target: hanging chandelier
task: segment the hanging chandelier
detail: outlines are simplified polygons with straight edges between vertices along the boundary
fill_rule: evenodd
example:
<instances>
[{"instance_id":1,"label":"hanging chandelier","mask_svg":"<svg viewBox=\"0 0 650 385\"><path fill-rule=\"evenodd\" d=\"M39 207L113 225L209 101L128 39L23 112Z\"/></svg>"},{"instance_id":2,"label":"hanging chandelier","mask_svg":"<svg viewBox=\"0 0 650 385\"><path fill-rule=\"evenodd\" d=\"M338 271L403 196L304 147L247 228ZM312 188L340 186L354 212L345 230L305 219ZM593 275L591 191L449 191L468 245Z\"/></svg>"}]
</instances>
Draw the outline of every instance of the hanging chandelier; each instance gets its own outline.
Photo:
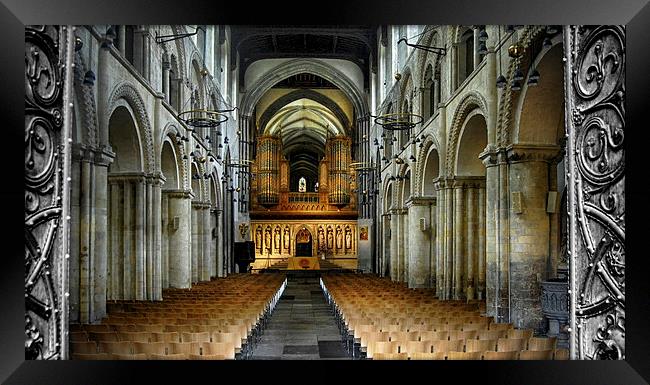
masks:
<instances>
[{"instance_id":1,"label":"hanging chandelier","mask_svg":"<svg viewBox=\"0 0 650 385\"><path fill-rule=\"evenodd\" d=\"M200 71L202 78L201 84L197 86L198 88L193 91L188 99L185 103L182 110L177 116L178 120L183 122L191 130L195 128L210 128L219 126L224 123L229 119L227 114L237 109L237 106L230 109L212 109L208 108L210 97L209 90L206 82L209 72L205 67Z\"/></svg>"}]
</instances>

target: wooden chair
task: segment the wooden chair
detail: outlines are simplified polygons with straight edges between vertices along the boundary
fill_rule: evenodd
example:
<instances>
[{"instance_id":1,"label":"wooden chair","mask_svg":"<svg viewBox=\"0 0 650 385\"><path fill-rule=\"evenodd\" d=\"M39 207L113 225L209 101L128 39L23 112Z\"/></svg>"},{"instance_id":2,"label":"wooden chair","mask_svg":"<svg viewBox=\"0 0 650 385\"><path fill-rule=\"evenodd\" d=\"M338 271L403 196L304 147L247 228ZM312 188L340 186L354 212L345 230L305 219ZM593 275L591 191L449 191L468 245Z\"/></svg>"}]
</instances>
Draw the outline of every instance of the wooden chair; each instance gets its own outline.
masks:
<instances>
[{"instance_id":1,"label":"wooden chair","mask_svg":"<svg viewBox=\"0 0 650 385\"><path fill-rule=\"evenodd\" d=\"M452 340L448 341L442 340L440 341L432 341L433 348L433 352L446 352L453 351L462 352L464 347L464 340Z\"/></svg>"},{"instance_id":2,"label":"wooden chair","mask_svg":"<svg viewBox=\"0 0 650 385\"><path fill-rule=\"evenodd\" d=\"M498 352L490 351L487 351L483 352L483 359L486 360L517 360L518 358L519 352L517 351Z\"/></svg>"},{"instance_id":3,"label":"wooden chair","mask_svg":"<svg viewBox=\"0 0 650 385\"><path fill-rule=\"evenodd\" d=\"M553 359L556 360L570 360L570 351L567 349L557 349L555 351Z\"/></svg>"},{"instance_id":4,"label":"wooden chair","mask_svg":"<svg viewBox=\"0 0 650 385\"><path fill-rule=\"evenodd\" d=\"M496 340L499 338L505 338L506 330L482 330L477 332L477 338L480 340Z\"/></svg>"},{"instance_id":5,"label":"wooden chair","mask_svg":"<svg viewBox=\"0 0 650 385\"><path fill-rule=\"evenodd\" d=\"M557 343L557 337L543 338L533 337L528 340L528 350L535 351L555 350Z\"/></svg>"},{"instance_id":6,"label":"wooden chair","mask_svg":"<svg viewBox=\"0 0 650 385\"><path fill-rule=\"evenodd\" d=\"M165 332L161 333L150 333L151 336L150 341L153 342L167 342L165 343L174 342L181 342L180 338L180 334L176 332Z\"/></svg>"},{"instance_id":7,"label":"wooden chair","mask_svg":"<svg viewBox=\"0 0 650 385\"><path fill-rule=\"evenodd\" d=\"M111 353L110 356L112 360L146 360L148 359L147 355L142 353L138 354L129 354Z\"/></svg>"},{"instance_id":8,"label":"wooden chair","mask_svg":"<svg viewBox=\"0 0 650 385\"><path fill-rule=\"evenodd\" d=\"M81 327L87 332L112 332L113 330L110 325L102 324L85 324Z\"/></svg>"},{"instance_id":9,"label":"wooden chair","mask_svg":"<svg viewBox=\"0 0 650 385\"><path fill-rule=\"evenodd\" d=\"M431 353L433 350L433 343L430 341L408 341L401 345L400 352L405 352L409 354L409 356L414 353Z\"/></svg>"},{"instance_id":10,"label":"wooden chair","mask_svg":"<svg viewBox=\"0 0 650 385\"><path fill-rule=\"evenodd\" d=\"M191 354L188 356L189 360L224 360L227 358L223 355L207 355Z\"/></svg>"},{"instance_id":11,"label":"wooden chair","mask_svg":"<svg viewBox=\"0 0 650 385\"><path fill-rule=\"evenodd\" d=\"M482 355L483 353L479 351L469 352L463 352L449 351L451 352L447 352L447 360L480 360L482 359Z\"/></svg>"},{"instance_id":12,"label":"wooden chair","mask_svg":"<svg viewBox=\"0 0 650 385\"><path fill-rule=\"evenodd\" d=\"M497 341L496 339L494 340L465 340L465 351L468 352L496 351Z\"/></svg>"},{"instance_id":13,"label":"wooden chair","mask_svg":"<svg viewBox=\"0 0 650 385\"><path fill-rule=\"evenodd\" d=\"M445 340L449 340L449 332L447 331L441 331L437 332L433 331L423 331L421 332L420 333L420 341L428 341Z\"/></svg>"},{"instance_id":14,"label":"wooden chair","mask_svg":"<svg viewBox=\"0 0 650 385\"><path fill-rule=\"evenodd\" d=\"M69 333L69 341L72 342L85 342L89 341L87 332L83 331L75 331Z\"/></svg>"},{"instance_id":15,"label":"wooden chair","mask_svg":"<svg viewBox=\"0 0 650 385\"><path fill-rule=\"evenodd\" d=\"M398 342L394 341L370 341L367 350L367 359L373 359L375 353L400 353L400 346Z\"/></svg>"},{"instance_id":16,"label":"wooden chair","mask_svg":"<svg viewBox=\"0 0 650 385\"><path fill-rule=\"evenodd\" d=\"M511 339L523 339L527 341L528 340L533 337L533 330L531 329L511 329L506 331L506 338Z\"/></svg>"},{"instance_id":17,"label":"wooden chair","mask_svg":"<svg viewBox=\"0 0 650 385\"><path fill-rule=\"evenodd\" d=\"M445 360L448 353L446 352L434 352L432 353L412 353L410 356L410 360Z\"/></svg>"},{"instance_id":18,"label":"wooden chair","mask_svg":"<svg viewBox=\"0 0 650 385\"><path fill-rule=\"evenodd\" d=\"M189 333L183 332L181 335L181 342L211 342L211 337L209 332L193 333Z\"/></svg>"},{"instance_id":19,"label":"wooden chair","mask_svg":"<svg viewBox=\"0 0 650 385\"><path fill-rule=\"evenodd\" d=\"M497 350L495 351L501 352L516 351L527 350L527 340L521 339L498 338L497 343Z\"/></svg>"},{"instance_id":20,"label":"wooden chair","mask_svg":"<svg viewBox=\"0 0 650 385\"><path fill-rule=\"evenodd\" d=\"M116 332L110 331L112 332L89 332L89 340L100 342L118 342L120 341Z\"/></svg>"},{"instance_id":21,"label":"wooden chair","mask_svg":"<svg viewBox=\"0 0 650 385\"><path fill-rule=\"evenodd\" d=\"M134 324L118 324L120 325L115 325L113 326L116 332L137 332L137 326Z\"/></svg>"},{"instance_id":22,"label":"wooden chair","mask_svg":"<svg viewBox=\"0 0 650 385\"><path fill-rule=\"evenodd\" d=\"M117 332L118 340L121 341L144 342L150 342L152 333L144 332Z\"/></svg>"},{"instance_id":23,"label":"wooden chair","mask_svg":"<svg viewBox=\"0 0 650 385\"><path fill-rule=\"evenodd\" d=\"M155 354L149 354L148 357L149 360L187 360L189 355L180 353L178 354L157 354L153 353Z\"/></svg>"},{"instance_id":24,"label":"wooden chair","mask_svg":"<svg viewBox=\"0 0 650 385\"><path fill-rule=\"evenodd\" d=\"M526 351L521 351L519 355L519 360L552 360L554 351L552 350L528 350Z\"/></svg>"},{"instance_id":25,"label":"wooden chair","mask_svg":"<svg viewBox=\"0 0 650 385\"><path fill-rule=\"evenodd\" d=\"M168 343L162 342L133 342L133 350L134 354L148 354L146 355L155 354L167 354L169 349Z\"/></svg>"},{"instance_id":26,"label":"wooden chair","mask_svg":"<svg viewBox=\"0 0 650 385\"><path fill-rule=\"evenodd\" d=\"M375 353L373 360L408 360L408 354L404 352L405 353Z\"/></svg>"},{"instance_id":27,"label":"wooden chair","mask_svg":"<svg viewBox=\"0 0 650 385\"><path fill-rule=\"evenodd\" d=\"M133 343L129 341L124 341L120 342L98 342L98 352L102 353L121 354L133 354Z\"/></svg>"},{"instance_id":28,"label":"wooden chair","mask_svg":"<svg viewBox=\"0 0 650 385\"><path fill-rule=\"evenodd\" d=\"M177 343L168 343L169 349L167 354L185 354L189 355L193 354L200 355L200 344L195 342L181 342Z\"/></svg>"},{"instance_id":29,"label":"wooden chair","mask_svg":"<svg viewBox=\"0 0 650 385\"><path fill-rule=\"evenodd\" d=\"M489 330L506 330L513 329L513 324L511 323L492 323L490 324L489 325Z\"/></svg>"},{"instance_id":30,"label":"wooden chair","mask_svg":"<svg viewBox=\"0 0 650 385\"><path fill-rule=\"evenodd\" d=\"M72 359L75 360L111 360L110 354L106 353L92 353L88 354L84 353L72 353Z\"/></svg>"},{"instance_id":31,"label":"wooden chair","mask_svg":"<svg viewBox=\"0 0 650 385\"><path fill-rule=\"evenodd\" d=\"M205 342L200 344L200 355L220 355L224 357L224 359L235 359L235 350L234 345L230 342Z\"/></svg>"},{"instance_id":32,"label":"wooden chair","mask_svg":"<svg viewBox=\"0 0 650 385\"><path fill-rule=\"evenodd\" d=\"M470 331L465 331L451 330L453 331L449 331L449 340L469 340L473 339L476 340L477 338L477 332L476 330Z\"/></svg>"}]
</instances>

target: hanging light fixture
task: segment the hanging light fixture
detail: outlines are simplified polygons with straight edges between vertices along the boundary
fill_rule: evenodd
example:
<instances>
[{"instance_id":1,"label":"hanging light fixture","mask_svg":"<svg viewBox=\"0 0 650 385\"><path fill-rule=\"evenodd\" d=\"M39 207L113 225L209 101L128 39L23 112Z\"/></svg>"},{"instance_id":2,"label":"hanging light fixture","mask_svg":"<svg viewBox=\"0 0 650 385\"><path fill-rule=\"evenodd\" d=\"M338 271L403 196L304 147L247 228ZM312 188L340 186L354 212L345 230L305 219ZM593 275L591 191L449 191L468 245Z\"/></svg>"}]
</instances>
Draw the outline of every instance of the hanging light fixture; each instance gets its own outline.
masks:
<instances>
[{"instance_id":1,"label":"hanging light fixture","mask_svg":"<svg viewBox=\"0 0 650 385\"><path fill-rule=\"evenodd\" d=\"M409 157L410 162L411 161L412 162L416 162L416 157L412 155Z\"/></svg>"},{"instance_id":2,"label":"hanging light fixture","mask_svg":"<svg viewBox=\"0 0 650 385\"><path fill-rule=\"evenodd\" d=\"M481 55L486 55L488 51L487 52L487 48L485 42L481 41L479 45L478 52Z\"/></svg>"},{"instance_id":3,"label":"hanging light fixture","mask_svg":"<svg viewBox=\"0 0 650 385\"><path fill-rule=\"evenodd\" d=\"M93 86L96 78L94 72L91 70L87 70L84 76L83 84L89 86Z\"/></svg>"},{"instance_id":4,"label":"hanging light fixture","mask_svg":"<svg viewBox=\"0 0 650 385\"><path fill-rule=\"evenodd\" d=\"M556 25L548 25L546 28L546 33L550 35L553 35L559 32L559 30Z\"/></svg>"},{"instance_id":5,"label":"hanging light fixture","mask_svg":"<svg viewBox=\"0 0 650 385\"><path fill-rule=\"evenodd\" d=\"M513 80L513 82L511 88L513 91L517 91L521 90L521 82L518 80Z\"/></svg>"},{"instance_id":6,"label":"hanging light fixture","mask_svg":"<svg viewBox=\"0 0 650 385\"><path fill-rule=\"evenodd\" d=\"M484 42L488 40L488 35L486 31L485 26L481 26L480 32L478 38L478 39L480 42Z\"/></svg>"},{"instance_id":7,"label":"hanging light fixture","mask_svg":"<svg viewBox=\"0 0 650 385\"><path fill-rule=\"evenodd\" d=\"M522 71L521 70L519 66L518 65L513 76L513 80L515 81L519 81L523 80L524 76Z\"/></svg>"},{"instance_id":8,"label":"hanging light fixture","mask_svg":"<svg viewBox=\"0 0 650 385\"><path fill-rule=\"evenodd\" d=\"M496 87L500 89L504 88L507 83L507 81L503 74L500 74L497 79L496 82ZM501 72L502 66L501 58L501 54L500 52L498 53L499 59L499 69ZM498 40L497 45L500 45L500 27L497 28L498 32Z\"/></svg>"},{"instance_id":9,"label":"hanging light fixture","mask_svg":"<svg viewBox=\"0 0 650 385\"><path fill-rule=\"evenodd\" d=\"M543 43L542 43L544 48L548 48L552 46L552 39L551 41L550 37L546 36L543 41Z\"/></svg>"}]
</instances>

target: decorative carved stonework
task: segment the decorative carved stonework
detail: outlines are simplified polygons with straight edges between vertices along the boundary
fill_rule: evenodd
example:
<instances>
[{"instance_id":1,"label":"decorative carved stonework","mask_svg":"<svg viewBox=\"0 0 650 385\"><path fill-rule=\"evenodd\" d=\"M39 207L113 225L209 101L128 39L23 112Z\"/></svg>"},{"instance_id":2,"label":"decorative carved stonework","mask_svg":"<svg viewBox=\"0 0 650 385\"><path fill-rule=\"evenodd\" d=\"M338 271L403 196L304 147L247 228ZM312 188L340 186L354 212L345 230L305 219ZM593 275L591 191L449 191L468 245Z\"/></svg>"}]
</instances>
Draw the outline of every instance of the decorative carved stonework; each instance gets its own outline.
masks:
<instances>
[{"instance_id":1,"label":"decorative carved stonework","mask_svg":"<svg viewBox=\"0 0 650 385\"><path fill-rule=\"evenodd\" d=\"M26 26L25 31L25 233L25 359L67 359L67 266L69 203L69 181L72 146L67 142L70 132L72 89L69 81L73 76L72 72L74 36L72 27L46 26Z\"/></svg>"},{"instance_id":2,"label":"decorative carved stonework","mask_svg":"<svg viewBox=\"0 0 650 385\"><path fill-rule=\"evenodd\" d=\"M565 80L567 96L566 115L572 119L567 119L569 166L568 172L570 231L572 237L569 245L571 277L571 328L573 335L571 346L572 357L576 359L625 359L625 168L624 139L625 117L625 32L620 26L565 26Z\"/></svg>"}]
</instances>

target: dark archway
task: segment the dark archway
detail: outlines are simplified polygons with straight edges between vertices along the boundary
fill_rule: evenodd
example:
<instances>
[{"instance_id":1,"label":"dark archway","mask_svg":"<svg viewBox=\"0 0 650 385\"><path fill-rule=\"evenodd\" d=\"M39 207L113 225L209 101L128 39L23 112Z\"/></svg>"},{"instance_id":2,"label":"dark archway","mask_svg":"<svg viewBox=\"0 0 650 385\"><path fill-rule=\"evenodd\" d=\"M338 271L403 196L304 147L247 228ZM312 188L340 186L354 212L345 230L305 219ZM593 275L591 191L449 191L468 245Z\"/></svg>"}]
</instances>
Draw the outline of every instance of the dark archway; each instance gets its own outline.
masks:
<instances>
[{"instance_id":1,"label":"dark archway","mask_svg":"<svg viewBox=\"0 0 650 385\"><path fill-rule=\"evenodd\" d=\"M312 243L313 238L311 234L307 228L303 227L297 232L296 237L296 245L295 249L296 251L295 257L312 257Z\"/></svg>"}]
</instances>

